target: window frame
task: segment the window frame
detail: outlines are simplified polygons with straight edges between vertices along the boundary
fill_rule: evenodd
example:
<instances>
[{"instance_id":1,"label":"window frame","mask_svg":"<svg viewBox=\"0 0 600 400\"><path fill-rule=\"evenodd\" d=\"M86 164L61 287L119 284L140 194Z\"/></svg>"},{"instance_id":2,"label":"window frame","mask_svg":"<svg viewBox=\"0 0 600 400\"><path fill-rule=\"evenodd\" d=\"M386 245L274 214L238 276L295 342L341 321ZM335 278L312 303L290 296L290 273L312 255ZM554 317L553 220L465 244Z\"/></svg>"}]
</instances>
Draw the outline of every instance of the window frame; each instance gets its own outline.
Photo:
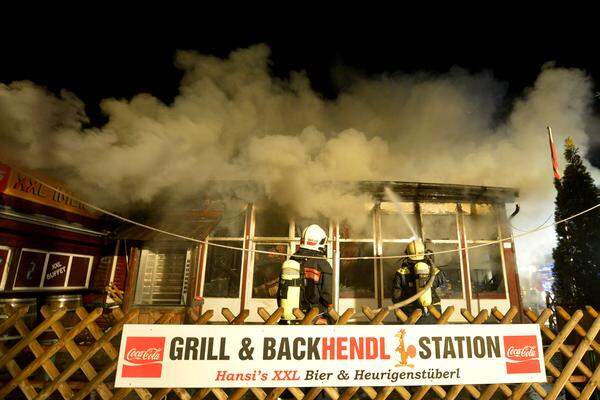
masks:
<instances>
[{"instance_id":1,"label":"window frame","mask_svg":"<svg viewBox=\"0 0 600 400\"><path fill-rule=\"evenodd\" d=\"M380 288L380 283L378 277L378 260L374 258L372 262L373 292L373 297L341 297L341 269L343 260L341 260L341 248L343 243L370 243L372 246L372 256L377 255L378 245L376 232L378 227L376 217L376 211L377 205L373 204L367 211L370 215L371 223L371 238L365 235L356 237L342 238L340 232L340 228L345 222L335 221L333 226L336 233L334 240L336 241L333 261L335 265L334 270L334 277L335 292L338 300L348 300L355 299L359 301L364 301L373 300L378 301L378 295Z\"/></svg>"},{"instance_id":2,"label":"window frame","mask_svg":"<svg viewBox=\"0 0 600 400\"><path fill-rule=\"evenodd\" d=\"M261 236L256 236L255 234L257 223L257 209L256 205L252 205L249 234L248 242L250 251L246 278L248 292L246 303L254 301L274 301L277 299L273 298L254 297L253 288L254 290L254 278L256 265L255 261L256 255L256 245L273 245L280 244L287 245L287 260L297 251L302 237L296 235L296 219L292 217L288 219L288 233L287 237ZM327 218L327 226L322 228L328 233L327 241L327 257L332 257L333 250L332 225L332 221Z\"/></svg>"},{"instance_id":3,"label":"window frame","mask_svg":"<svg viewBox=\"0 0 600 400\"><path fill-rule=\"evenodd\" d=\"M254 297L254 281L256 270L256 261L255 259L257 254L261 254L256 252L256 247L263 245L267 246L272 245L286 245L287 249L287 253L286 258L287 260L293 253L292 249L294 244L290 241L285 241L281 240L277 241L255 240L251 240L251 265L248 269L248 280L250 289L248 300L276 300L276 297Z\"/></svg>"},{"instance_id":4,"label":"window frame","mask_svg":"<svg viewBox=\"0 0 600 400\"><path fill-rule=\"evenodd\" d=\"M483 293L478 296L474 296L469 257L469 244L494 242L492 239L469 239L464 216L471 213L466 211L473 204L484 204L480 203L453 201L440 201L421 199L401 202L413 210L407 212L414 217L416 224L415 228L420 236L430 240L433 245L446 244L456 246L462 283L461 297L445 297L441 300L465 302L478 299L509 299L507 274L503 251L500 248L502 275L504 282L504 292L497 295ZM235 300L248 307L253 301L274 300L273 298L255 298L253 289L255 268L256 245L288 244L288 258L296 251L300 242L300 237L296 235L296 221L292 218L288 220L288 236L255 236L257 212L256 205L248 203L245 210L244 236L227 237L221 236L207 236L206 241L234 242L244 248L240 269L238 298L205 297L212 300ZM343 223L329 218L327 250L327 255L333 269L333 290L334 302L338 305L340 300L355 299L351 297L341 297L340 279L341 271L341 246L345 243L372 243L373 256L384 255L383 246L390 243L408 244L412 238L383 238L382 219L387 214L399 214L391 208L390 203L375 200L364 208L370 214L372 229L370 236L362 235L355 237L342 238L340 232ZM428 234L423 222L425 215L448 214L453 216L456 233L451 239L437 239ZM390 300L385 295L384 272L383 259L373 259L373 274L374 298L354 298L361 301L371 299L380 303ZM203 297L206 281L208 244L201 248L199 294ZM496 223L496 229L500 236L500 226L498 218L498 208L496 203L485 203L492 206ZM439 212L434 211L440 206Z\"/></svg>"},{"instance_id":5,"label":"window frame","mask_svg":"<svg viewBox=\"0 0 600 400\"><path fill-rule=\"evenodd\" d=\"M423 217L427 215L452 215L454 219L455 234L454 239L434 239L431 237L427 237L433 245L440 244L450 244L455 245L456 251L458 254L459 268L461 279L461 297L443 297L442 300L455 301L466 301L466 283L464 265L465 261L461 249L461 236L459 220L459 210L458 203L454 202L441 203L429 202L420 202L420 217L422 224L423 235L428 234L423 221ZM435 213L427 210L429 205L445 205L443 208L451 209L449 205L452 205L453 210L447 213L441 212Z\"/></svg>"},{"instance_id":6,"label":"window frame","mask_svg":"<svg viewBox=\"0 0 600 400\"><path fill-rule=\"evenodd\" d=\"M205 238L206 244L202 246L201 253L202 251L202 257L201 270L202 272L200 286L200 296L209 299L241 299L242 288L244 281L244 271L246 243L247 242L244 237L212 237L209 235ZM208 252L211 240L213 242L223 242L242 243L242 249L243 247L240 269L238 292L237 297L229 297L205 296L205 286L207 274ZM239 250L231 250L235 252Z\"/></svg>"},{"instance_id":7,"label":"window frame","mask_svg":"<svg viewBox=\"0 0 600 400\"><path fill-rule=\"evenodd\" d=\"M185 259L183 271L183 276L181 280L181 287L179 304L160 302L155 302L152 296L152 292L150 295L150 303L143 303L143 288L141 285L146 266L145 261L150 251L157 256L164 253L158 253L153 250L153 246L151 245L141 249L140 256L139 267L137 273L135 294L133 299L133 303L135 306L146 307L169 307L185 305L187 304L187 299L188 287L190 283L192 263L193 263L193 248L188 245L185 249ZM155 250L163 250L169 246L155 246ZM153 271L152 278L152 287L154 284L156 271Z\"/></svg>"},{"instance_id":8,"label":"window frame","mask_svg":"<svg viewBox=\"0 0 600 400\"><path fill-rule=\"evenodd\" d=\"M466 257L466 264L469 275L469 289L472 300L509 300L508 288L506 270L503 247L503 243L490 244L484 247L490 247L494 246L498 249L500 256L500 267L502 271L502 285L504 289L502 292L475 292L473 285L474 284L471 265L470 253L470 249L475 250L483 247L479 247L471 248L470 245L474 245L492 243L498 240L501 236L500 223L496 204L492 203L484 203L491 206L493 218L496 223L496 239L470 239L468 235L468 229L465 217L471 216L471 212L465 212L466 206L476 205L480 203L461 203L462 208L465 242L463 247Z\"/></svg>"}]
</instances>

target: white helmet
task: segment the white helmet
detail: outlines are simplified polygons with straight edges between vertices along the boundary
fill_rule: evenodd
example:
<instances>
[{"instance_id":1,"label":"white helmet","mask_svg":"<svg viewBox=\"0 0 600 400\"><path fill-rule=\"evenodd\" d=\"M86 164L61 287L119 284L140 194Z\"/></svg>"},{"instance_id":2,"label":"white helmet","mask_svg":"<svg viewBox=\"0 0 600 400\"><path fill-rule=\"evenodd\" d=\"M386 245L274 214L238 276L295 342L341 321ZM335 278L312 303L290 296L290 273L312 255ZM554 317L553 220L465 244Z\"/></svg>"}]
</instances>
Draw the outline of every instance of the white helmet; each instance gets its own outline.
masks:
<instances>
[{"instance_id":1,"label":"white helmet","mask_svg":"<svg viewBox=\"0 0 600 400\"><path fill-rule=\"evenodd\" d=\"M324 252L327 239L327 235L325 231L319 226L314 223L303 230L300 246L302 248Z\"/></svg>"},{"instance_id":2,"label":"white helmet","mask_svg":"<svg viewBox=\"0 0 600 400\"><path fill-rule=\"evenodd\" d=\"M408 244L406 249L406 253L411 260L418 261L423 260L424 258L425 247L422 240L417 238L412 241Z\"/></svg>"}]
</instances>

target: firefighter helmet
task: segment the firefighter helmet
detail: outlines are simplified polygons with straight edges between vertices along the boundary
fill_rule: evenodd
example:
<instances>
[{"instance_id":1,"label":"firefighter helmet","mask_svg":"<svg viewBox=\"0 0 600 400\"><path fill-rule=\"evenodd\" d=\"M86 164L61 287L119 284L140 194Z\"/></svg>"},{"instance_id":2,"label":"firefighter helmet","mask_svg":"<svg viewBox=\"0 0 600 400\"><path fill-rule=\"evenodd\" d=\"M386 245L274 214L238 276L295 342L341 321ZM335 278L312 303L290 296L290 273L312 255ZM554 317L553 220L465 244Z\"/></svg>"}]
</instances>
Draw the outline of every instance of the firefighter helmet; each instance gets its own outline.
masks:
<instances>
[{"instance_id":1,"label":"firefighter helmet","mask_svg":"<svg viewBox=\"0 0 600 400\"><path fill-rule=\"evenodd\" d=\"M319 225L313 224L303 230L300 246L302 248L314 250L324 252L327 239L327 234Z\"/></svg>"},{"instance_id":2,"label":"firefighter helmet","mask_svg":"<svg viewBox=\"0 0 600 400\"><path fill-rule=\"evenodd\" d=\"M410 259L416 261L420 261L424 259L425 247L422 240L417 238L412 241L407 245L406 249L406 253Z\"/></svg>"}]
</instances>

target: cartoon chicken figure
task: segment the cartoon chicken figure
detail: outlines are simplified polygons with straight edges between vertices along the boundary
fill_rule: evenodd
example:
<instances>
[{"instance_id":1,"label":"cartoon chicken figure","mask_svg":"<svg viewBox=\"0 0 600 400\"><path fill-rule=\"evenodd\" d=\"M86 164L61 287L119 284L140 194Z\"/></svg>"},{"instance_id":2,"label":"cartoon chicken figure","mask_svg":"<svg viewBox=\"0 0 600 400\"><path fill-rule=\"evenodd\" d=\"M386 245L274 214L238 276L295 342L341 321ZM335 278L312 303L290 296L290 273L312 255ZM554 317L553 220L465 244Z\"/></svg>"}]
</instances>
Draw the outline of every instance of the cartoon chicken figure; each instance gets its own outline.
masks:
<instances>
[{"instance_id":1,"label":"cartoon chicken figure","mask_svg":"<svg viewBox=\"0 0 600 400\"><path fill-rule=\"evenodd\" d=\"M409 364L408 361L409 358L414 358L416 355L416 349L414 345L409 345L406 349L405 347L404 340L406 332L405 329L402 329L395 335L398 339L398 345L395 350L400 356L400 361L394 366L399 367L406 366L410 368L414 368L414 364Z\"/></svg>"}]
</instances>

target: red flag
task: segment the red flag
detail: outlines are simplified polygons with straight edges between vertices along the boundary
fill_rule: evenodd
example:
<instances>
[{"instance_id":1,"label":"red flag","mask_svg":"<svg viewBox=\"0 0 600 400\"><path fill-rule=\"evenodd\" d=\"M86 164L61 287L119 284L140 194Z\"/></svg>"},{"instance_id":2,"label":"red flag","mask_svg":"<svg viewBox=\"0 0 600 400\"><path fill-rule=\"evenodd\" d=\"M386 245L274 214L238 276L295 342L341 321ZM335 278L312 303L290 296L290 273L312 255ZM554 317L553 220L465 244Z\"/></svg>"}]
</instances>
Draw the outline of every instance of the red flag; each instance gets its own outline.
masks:
<instances>
[{"instance_id":1,"label":"red flag","mask_svg":"<svg viewBox=\"0 0 600 400\"><path fill-rule=\"evenodd\" d=\"M553 171L555 179L560 180L561 178L559 171L559 169L557 153L555 145L553 141L552 132L550 127L547 127L548 133L549 143L551 155Z\"/></svg>"}]
</instances>

